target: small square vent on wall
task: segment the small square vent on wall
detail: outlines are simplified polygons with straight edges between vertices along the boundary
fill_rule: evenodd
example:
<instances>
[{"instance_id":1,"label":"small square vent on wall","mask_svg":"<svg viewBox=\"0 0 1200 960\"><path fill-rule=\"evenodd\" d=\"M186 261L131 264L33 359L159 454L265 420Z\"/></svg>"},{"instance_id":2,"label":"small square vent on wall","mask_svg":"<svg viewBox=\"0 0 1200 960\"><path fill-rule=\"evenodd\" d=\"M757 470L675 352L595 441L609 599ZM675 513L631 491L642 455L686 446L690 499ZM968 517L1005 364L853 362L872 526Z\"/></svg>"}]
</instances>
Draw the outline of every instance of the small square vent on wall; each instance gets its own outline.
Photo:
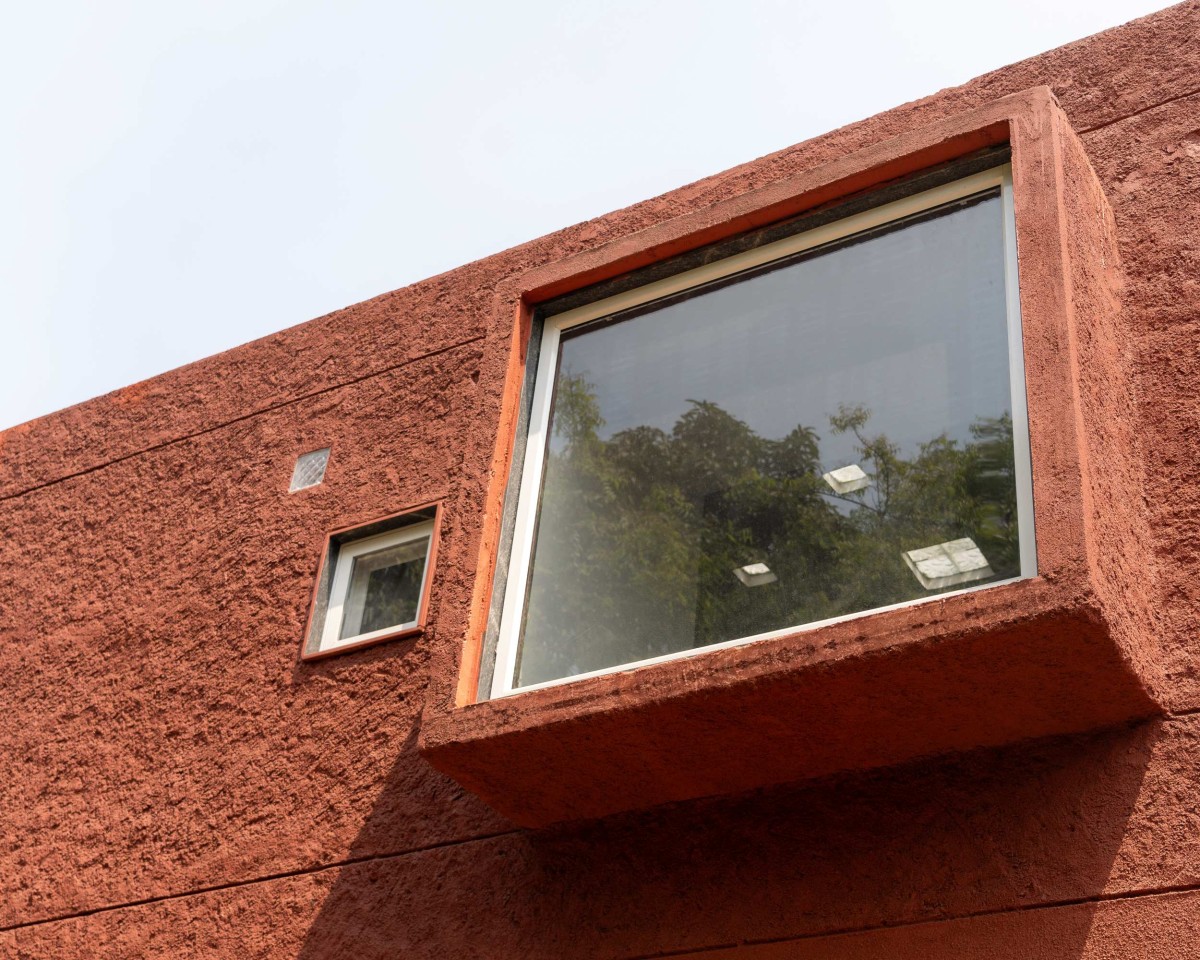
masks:
<instances>
[{"instance_id":1,"label":"small square vent on wall","mask_svg":"<svg viewBox=\"0 0 1200 960\"><path fill-rule=\"evenodd\" d=\"M325 474L330 454L329 447L309 452L302 455L297 459L288 492L293 492L321 484Z\"/></svg>"}]
</instances>

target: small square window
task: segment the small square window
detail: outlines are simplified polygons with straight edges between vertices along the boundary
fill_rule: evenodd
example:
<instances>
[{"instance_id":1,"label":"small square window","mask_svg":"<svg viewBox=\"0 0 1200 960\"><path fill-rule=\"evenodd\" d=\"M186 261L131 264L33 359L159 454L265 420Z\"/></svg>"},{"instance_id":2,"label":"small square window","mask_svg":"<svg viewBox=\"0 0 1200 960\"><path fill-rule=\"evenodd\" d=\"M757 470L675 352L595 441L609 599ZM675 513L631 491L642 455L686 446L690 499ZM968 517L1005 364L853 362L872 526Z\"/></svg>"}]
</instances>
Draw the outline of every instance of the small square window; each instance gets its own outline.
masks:
<instances>
[{"instance_id":1,"label":"small square window","mask_svg":"<svg viewBox=\"0 0 1200 960\"><path fill-rule=\"evenodd\" d=\"M436 510L431 508L330 536L318 581L303 657L311 658L419 632L423 627L428 601L429 584L437 536Z\"/></svg>"},{"instance_id":2,"label":"small square window","mask_svg":"<svg viewBox=\"0 0 1200 960\"><path fill-rule=\"evenodd\" d=\"M944 595L1034 576L1036 563L1011 176L1004 165L583 305L545 310L502 610L491 696L689 655L701 649L751 642Z\"/></svg>"}]
</instances>

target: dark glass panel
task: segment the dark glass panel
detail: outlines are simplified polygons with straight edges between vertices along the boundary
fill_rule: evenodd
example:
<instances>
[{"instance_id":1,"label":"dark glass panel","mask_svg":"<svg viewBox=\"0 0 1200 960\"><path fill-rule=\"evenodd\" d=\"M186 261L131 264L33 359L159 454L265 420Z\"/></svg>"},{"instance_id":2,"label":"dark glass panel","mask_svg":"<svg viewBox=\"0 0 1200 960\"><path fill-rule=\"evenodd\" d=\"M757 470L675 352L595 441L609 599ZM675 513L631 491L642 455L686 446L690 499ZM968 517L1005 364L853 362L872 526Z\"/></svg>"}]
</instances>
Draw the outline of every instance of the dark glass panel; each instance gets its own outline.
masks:
<instances>
[{"instance_id":1,"label":"dark glass panel","mask_svg":"<svg viewBox=\"0 0 1200 960\"><path fill-rule=\"evenodd\" d=\"M414 622L417 618L429 539L421 539L381 550L355 558L341 631L341 639Z\"/></svg>"}]
</instances>

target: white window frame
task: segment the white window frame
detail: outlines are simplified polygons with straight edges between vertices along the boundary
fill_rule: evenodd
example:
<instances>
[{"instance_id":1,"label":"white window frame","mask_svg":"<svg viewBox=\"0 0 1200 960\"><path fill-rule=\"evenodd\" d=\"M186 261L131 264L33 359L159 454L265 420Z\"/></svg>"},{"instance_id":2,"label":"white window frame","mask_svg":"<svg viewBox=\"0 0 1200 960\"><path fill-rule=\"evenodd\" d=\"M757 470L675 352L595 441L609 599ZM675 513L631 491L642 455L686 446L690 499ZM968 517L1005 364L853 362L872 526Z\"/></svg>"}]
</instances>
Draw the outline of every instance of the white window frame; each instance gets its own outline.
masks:
<instances>
[{"instance_id":1,"label":"white window frame","mask_svg":"<svg viewBox=\"0 0 1200 960\"><path fill-rule=\"evenodd\" d=\"M343 543L337 551L325 614L318 644L314 653L322 653L348 646L353 646L416 628L419 624L430 580L430 557L434 535L434 520L429 520L360 539ZM339 639L351 584L351 577L357 557L414 541L427 537L424 568L414 620Z\"/></svg>"},{"instance_id":2,"label":"white window frame","mask_svg":"<svg viewBox=\"0 0 1200 960\"><path fill-rule=\"evenodd\" d=\"M1016 234L1011 165L1006 164L915 194L778 241L552 316L544 324L539 355L506 584L490 696L494 698L637 668L814 629L836 623L994 587L1035 576L1037 570L1027 405L1018 282ZM562 332L570 328L885 225L998 187L1000 191L1004 250L1004 272L1017 496L1020 574L1012 578L735 639L519 687L513 685L539 507L551 403Z\"/></svg>"}]
</instances>

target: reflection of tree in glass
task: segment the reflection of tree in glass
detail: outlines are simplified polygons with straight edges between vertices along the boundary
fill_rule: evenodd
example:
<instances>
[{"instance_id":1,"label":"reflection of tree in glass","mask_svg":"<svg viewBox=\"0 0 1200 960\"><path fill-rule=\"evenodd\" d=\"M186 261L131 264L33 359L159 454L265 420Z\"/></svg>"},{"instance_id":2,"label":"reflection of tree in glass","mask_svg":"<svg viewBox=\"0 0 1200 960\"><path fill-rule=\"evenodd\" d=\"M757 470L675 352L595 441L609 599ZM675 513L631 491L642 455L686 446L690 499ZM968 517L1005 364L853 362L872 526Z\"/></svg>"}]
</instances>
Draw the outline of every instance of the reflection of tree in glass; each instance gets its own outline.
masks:
<instances>
[{"instance_id":1,"label":"reflection of tree in glass","mask_svg":"<svg viewBox=\"0 0 1200 960\"><path fill-rule=\"evenodd\" d=\"M871 488L836 498L860 506L847 517L851 532L841 540L839 552L845 612L892 603L928 594L916 584L900 556L905 551L970 536L988 560L997 580L1019 574L1015 473L1011 417L981 418L971 427L973 441L962 446L942 434L923 444L916 456L906 460L885 436L865 433L870 414L864 407L843 407L829 420L834 433L852 433L861 466L873 477Z\"/></svg>"},{"instance_id":2,"label":"reflection of tree in glass","mask_svg":"<svg viewBox=\"0 0 1200 960\"><path fill-rule=\"evenodd\" d=\"M601 439L604 422L591 387L581 376L562 375L557 387L525 636L552 637L531 681L574 673L841 615L927 595L903 561L902 552L962 537L974 538L999 580L1019 573L1011 417L978 420L967 444L936 436L907 459L885 436L868 434L869 410L844 406L829 419L833 433L853 435L859 465L872 479L869 488L839 496L823 481L817 432L801 425L780 440L759 437L748 425L709 401L694 400L669 432L644 425ZM733 575L735 567L764 562L779 579L774 583L749 589Z\"/></svg>"}]
</instances>

